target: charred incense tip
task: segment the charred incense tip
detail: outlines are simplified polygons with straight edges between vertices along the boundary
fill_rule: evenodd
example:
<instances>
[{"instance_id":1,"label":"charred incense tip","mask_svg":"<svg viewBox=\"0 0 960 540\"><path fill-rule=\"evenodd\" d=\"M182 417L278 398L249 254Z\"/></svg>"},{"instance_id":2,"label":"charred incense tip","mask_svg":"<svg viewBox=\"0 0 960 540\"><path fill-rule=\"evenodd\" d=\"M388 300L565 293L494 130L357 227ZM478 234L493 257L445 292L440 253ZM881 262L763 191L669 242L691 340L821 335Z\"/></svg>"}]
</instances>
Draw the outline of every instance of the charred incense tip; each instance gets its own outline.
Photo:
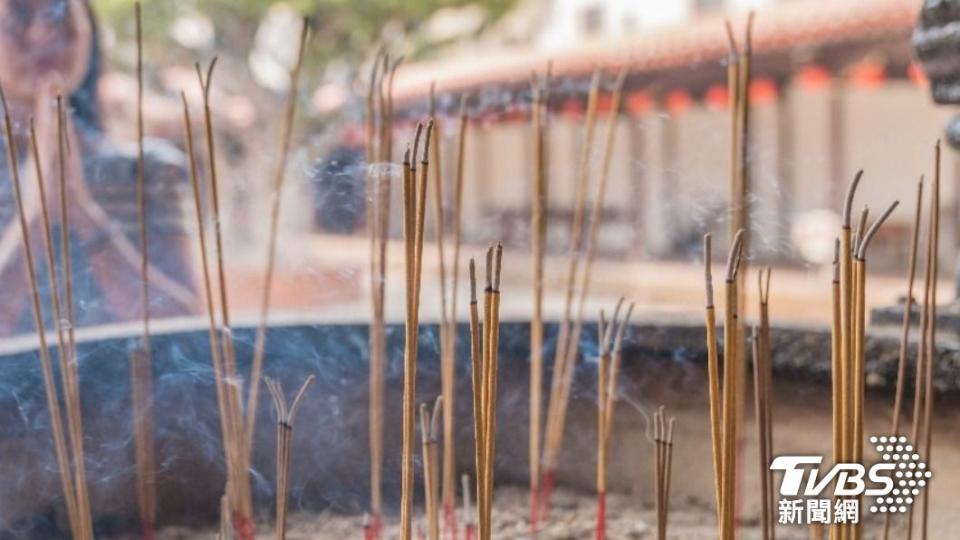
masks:
<instances>
[{"instance_id":1,"label":"charred incense tip","mask_svg":"<svg viewBox=\"0 0 960 540\"><path fill-rule=\"evenodd\" d=\"M850 184L846 193L842 216L842 227L845 229L850 229L851 225L851 218L852 206L857 188L863 175L863 169L857 171L856 175Z\"/></svg>"},{"instance_id":2,"label":"charred incense tip","mask_svg":"<svg viewBox=\"0 0 960 540\"><path fill-rule=\"evenodd\" d=\"M435 442L439 440L441 414L442 410L443 398L441 394L435 400L431 417L430 426L430 439Z\"/></svg>"},{"instance_id":3,"label":"charred incense tip","mask_svg":"<svg viewBox=\"0 0 960 540\"><path fill-rule=\"evenodd\" d=\"M501 242L497 242L495 249L495 254L493 276L493 289L496 293L500 291L503 246Z\"/></svg>"},{"instance_id":4,"label":"charred incense tip","mask_svg":"<svg viewBox=\"0 0 960 540\"><path fill-rule=\"evenodd\" d=\"M712 279L712 272L711 268L712 264L712 238L709 232L704 235L703 243L704 249L704 265L705 281L706 303L707 308L713 308L713 299L714 295Z\"/></svg>"},{"instance_id":5,"label":"charred incense tip","mask_svg":"<svg viewBox=\"0 0 960 540\"><path fill-rule=\"evenodd\" d=\"M436 81L431 81L429 86L428 109L428 116L432 118L435 116L436 110Z\"/></svg>"},{"instance_id":6,"label":"charred incense tip","mask_svg":"<svg viewBox=\"0 0 960 540\"><path fill-rule=\"evenodd\" d=\"M470 300L471 304L477 304L476 281L476 276L475 261L472 257L469 261L469 268L470 290Z\"/></svg>"},{"instance_id":7,"label":"charred incense tip","mask_svg":"<svg viewBox=\"0 0 960 540\"><path fill-rule=\"evenodd\" d=\"M430 440L430 416L427 403L421 403L419 406L419 413L421 436L423 444L429 444Z\"/></svg>"},{"instance_id":8,"label":"charred incense tip","mask_svg":"<svg viewBox=\"0 0 960 540\"><path fill-rule=\"evenodd\" d=\"M755 12L751 10L748 14L745 38L745 42L744 51L747 55L751 54L752 50L752 40L753 28L755 16Z\"/></svg>"},{"instance_id":9,"label":"charred incense tip","mask_svg":"<svg viewBox=\"0 0 960 540\"><path fill-rule=\"evenodd\" d=\"M411 169L415 169L416 165L416 157L419 151L419 147L420 141L423 131L424 126L422 121L417 123L412 150L409 157L409 161Z\"/></svg>"},{"instance_id":10,"label":"charred incense tip","mask_svg":"<svg viewBox=\"0 0 960 540\"><path fill-rule=\"evenodd\" d=\"M467 94L462 94L460 98L459 111L458 115L461 119L465 119L467 115L467 102L468 98Z\"/></svg>"},{"instance_id":11,"label":"charred incense tip","mask_svg":"<svg viewBox=\"0 0 960 540\"><path fill-rule=\"evenodd\" d=\"M872 237L876 234L880 227L898 205L900 201L894 201L886 210L869 228L864 235L859 247L857 254L857 258L862 261L865 260L866 250Z\"/></svg>"},{"instance_id":12,"label":"charred incense tip","mask_svg":"<svg viewBox=\"0 0 960 540\"><path fill-rule=\"evenodd\" d=\"M425 134L423 152L421 159L421 164L425 166L429 164L428 155L429 157L430 142L434 125L434 117L429 117L426 127Z\"/></svg>"},{"instance_id":13,"label":"charred incense tip","mask_svg":"<svg viewBox=\"0 0 960 540\"><path fill-rule=\"evenodd\" d=\"M486 257L485 274L486 272L485 288L488 292L492 290L492 283L493 261L493 246L490 246L486 252Z\"/></svg>"},{"instance_id":14,"label":"charred incense tip","mask_svg":"<svg viewBox=\"0 0 960 540\"><path fill-rule=\"evenodd\" d=\"M726 276L726 281L731 282L735 280L740 265L740 261L742 254L742 246L744 230L740 228L737 232L731 245L728 257Z\"/></svg>"},{"instance_id":15,"label":"charred incense tip","mask_svg":"<svg viewBox=\"0 0 960 540\"><path fill-rule=\"evenodd\" d=\"M403 159L402 163L405 168L409 168L411 163L411 148L409 142L403 154Z\"/></svg>"},{"instance_id":16,"label":"charred incense tip","mask_svg":"<svg viewBox=\"0 0 960 540\"><path fill-rule=\"evenodd\" d=\"M619 354L622 348L622 343L625 333L626 328L628 327L635 307L635 302L631 302L628 307L624 317L617 330L613 345L613 352L616 356Z\"/></svg>"}]
</instances>

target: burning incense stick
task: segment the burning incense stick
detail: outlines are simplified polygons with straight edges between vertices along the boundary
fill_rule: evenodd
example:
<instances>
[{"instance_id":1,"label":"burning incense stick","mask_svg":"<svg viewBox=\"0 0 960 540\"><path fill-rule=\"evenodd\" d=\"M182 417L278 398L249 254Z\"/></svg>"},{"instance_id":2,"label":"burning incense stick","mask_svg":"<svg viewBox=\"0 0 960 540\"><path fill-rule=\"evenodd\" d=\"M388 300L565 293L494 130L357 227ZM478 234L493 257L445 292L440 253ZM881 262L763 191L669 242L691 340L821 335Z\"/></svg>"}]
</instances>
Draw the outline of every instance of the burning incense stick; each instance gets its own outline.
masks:
<instances>
[{"instance_id":1,"label":"burning incense stick","mask_svg":"<svg viewBox=\"0 0 960 540\"><path fill-rule=\"evenodd\" d=\"M479 536L481 540L489 540L492 536L492 519L496 418L499 334L500 277L501 273L502 244L487 250L486 281L482 333L477 312L475 264L470 260L471 294L471 359L473 378L477 487L477 497Z\"/></svg>"},{"instance_id":2,"label":"burning incense stick","mask_svg":"<svg viewBox=\"0 0 960 540\"><path fill-rule=\"evenodd\" d=\"M772 438L772 362L770 346L769 299L770 276L772 272L769 267L758 272L759 326L753 327L753 347L755 417L758 429L760 478L761 482L761 525L763 539L768 540L774 537L775 520L774 519L775 497L772 474L769 466L773 459Z\"/></svg>"},{"instance_id":3,"label":"burning incense stick","mask_svg":"<svg viewBox=\"0 0 960 540\"><path fill-rule=\"evenodd\" d=\"M907 290L903 305L903 313L896 385L891 424L891 434L897 436L900 432L900 422L905 384L910 330L912 324L913 294L916 271L916 266L922 210L923 184L922 175L917 185L917 195L914 218L911 235ZM889 536L891 521L891 513L884 516L883 534L882 539L886 540Z\"/></svg>"},{"instance_id":4,"label":"burning incense stick","mask_svg":"<svg viewBox=\"0 0 960 540\"><path fill-rule=\"evenodd\" d=\"M657 540L666 540L669 511L669 499L672 462L674 419L665 420L664 406L661 405L654 415L655 472L655 482L657 525Z\"/></svg>"},{"instance_id":5,"label":"burning incense stick","mask_svg":"<svg viewBox=\"0 0 960 540\"><path fill-rule=\"evenodd\" d=\"M442 134L439 123L435 123L433 135L428 149L430 156L433 186L434 210L434 225L438 262L438 278L440 294L440 318L439 323L440 345L441 383L443 402L443 447L441 477L443 511L445 528L452 537L456 530L455 510L456 488L454 415L456 366L455 359L455 349L456 313L450 310L452 306L448 299L445 248L445 201L443 187L443 173L440 158L440 146ZM436 117L436 102L435 85L431 84L429 98L429 117Z\"/></svg>"},{"instance_id":6,"label":"burning incense stick","mask_svg":"<svg viewBox=\"0 0 960 540\"><path fill-rule=\"evenodd\" d=\"M737 263L743 266L738 276L736 303L740 306L746 307L746 286L745 281L750 250L750 176L747 161L749 138L749 88L751 75L753 12L749 12L746 24L743 51L738 48L731 23L727 20L725 27L728 39L728 92L730 96L730 155L728 235L731 239L742 230L742 260ZM737 357L733 363L739 369L733 373L738 387L746 385L746 369L743 319L738 319L737 338L729 352L725 350L724 365L728 365L727 352ZM742 423L745 410L743 400L738 396L738 402L730 404L731 412L737 416L736 424ZM730 499L729 520L735 521L736 515L735 503ZM742 434L738 433L734 443L737 448L743 448ZM735 468L730 473L734 485L739 471ZM727 337L725 329L724 341L726 345ZM727 488L735 490L732 485Z\"/></svg>"},{"instance_id":7,"label":"burning incense stick","mask_svg":"<svg viewBox=\"0 0 960 540\"><path fill-rule=\"evenodd\" d=\"M617 121L626 73L622 70L615 84L612 98L611 111L597 191L591 213L588 233L583 244L583 215L585 195L588 180L599 87L599 76L595 74L588 100L585 139L580 165L580 173L571 232L570 265L568 275L568 284L564 315L560 330L548 411L546 448L543 462L546 473L542 496L542 505L545 513L548 508L556 464L563 441L563 432L573 379L573 367L579 348L579 339L582 328L585 302L589 292L593 256L604 204L609 167L616 134ZM570 316L574 289L579 285L578 308L571 328ZM578 283L578 270L582 258L584 266L582 278Z\"/></svg>"},{"instance_id":8,"label":"burning incense stick","mask_svg":"<svg viewBox=\"0 0 960 540\"><path fill-rule=\"evenodd\" d=\"M719 525L720 515L722 460L721 455L721 436L722 430L720 412L721 404L720 400L721 394L716 329L716 316L715 311L713 282L711 269L712 265L712 237L708 232L704 237L704 262L706 299L705 314L708 378L708 387L710 407L711 443L713 463L716 509Z\"/></svg>"},{"instance_id":9,"label":"burning incense stick","mask_svg":"<svg viewBox=\"0 0 960 540\"><path fill-rule=\"evenodd\" d=\"M245 433L247 450L252 452L252 445L255 428L259 393L259 385L262 369L266 338L267 322L270 304L276 255L277 238L279 225L280 207L293 128L299 81L309 30L309 21L305 18L302 23L297 59L290 73L290 88L287 98L279 152L271 189L271 206L266 268L264 274L264 282L261 299L259 321L256 334L253 359L250 373L249 394L246 409L246 424Z\"/></svg>"},{"instance_id":10,"label":"burning incense stick","mask_svg":"<svg viewBox=\"0 0 960 540\"><path fill-rule=\"evenodd\" d=\"M386 328L384 320L387 252L386 246L389 233L391 188L390 173L384 169L392 157L392 86L393 76L400 59L390 69L387 95L383 103L385 109L377 108L382 100L375 100L374 96L382 96L385 74L378 76L381 68L385 70L389 60L388 56L381 50L374 62L368 104L367 160L368 164L367 179L368 198L367 215L368 232L370 240L370 268L371 316L369 332L370 438L371 496L371 517L369 525L365 530L365 538L372 540L379 538L381 526L382 494L384 391L384 373L386 362ZM378 124L384 124L378 133L373 127ZM379 55L383 55L382 63Z\"/></svg>"},{"instance_id":11,"label":"burning incense stick","mask_svg":"<svg viewBox=\"0 0 960 540\"><path fill-rule=\"evenodd\" d=\"M150 342L150 327L149 254L147 228L148 217L147 213L144 144L143 105L143 56L141 7L138 1L135 6L137 53L137 139L138 143L136 196L137 201L142 294L141 293L143 332L141 342L131 353L131 380L135 450L137 474L136 479L139 515L144 536L149 539L154 536L157 509L152 409L153 398L152 385L152 354Z\"/></svg>"},{"instance_id":12,"label":"burning incense stick","mask_svg":"<svg viewBox=\"0 0 960 540\"><path fill-rule=\"evenodd\" d=\"M231 435L224 442L227 455L229 496L235 535L240 540L252 540L255 531L248 467L249 454L246 449L241 393L242 382L238 376L230 320L220 210L216 156L209 96L216 59L214 57L207 69L205 78L199 64L195 66L203 97L204 121L209 167L209 189L211 200L221 318L219 330L223 362L223 391L227 413L224 420Z\"/></svg>"},{"instance_id":13,"label":"burning incense stick","mask_svg":"<svg viewBox=\"0 0 960 540\"><path fill-rule=\"evenodd\" d=\"M543 341L543 283L546 231L547 185L545 154L546 138L546 125L545 120L548 110L544 97L547 81L537 81L535 77L531 84L532 98L531 113L534 171L532 184L531 211L532 288L533 298L530 337L530 407L529 462L530 500L530 529L535 532L538 526L538 519L542 418Z\"/></svg>"},{"instance_id":14,"label":"burning incense stick","mask_svg":"<svg viewBox=\"0 0 960 540\"><path fill-rule=\"evenodd\" d=\"M269 378L266 379L266 385L273 399L277 418L277 451L276 508L276 540L284 540L286 532L287 502L289 487L289 477L291 461L293 431L296 415L306 391L315 378L312 374L304 382L288 408L282 387L279 382Z\"/></svg>"},{"instance_id":15,"label":"burning incense stick","mask_svg":"<svg viewBox=\"0 0 960 540\"><path fill-rule=\"evenodd\" d=\"M68 454L68 448L64 432L64 427L50 355L47 343L31 241L29 235L29 227L25 213L21 189L18 155L9 109L2 87L0 85L0 102L3 108L8 163L24 250L24 255L34 323L39 343L39 354L47 407L51 418L51 429L57 463L70 526L73 537L84 538L77 502L77 493L75 489L75 481Z\"/></svg>"},{"instance_id":16,"label":"burning incense stick","mask_svg":"<svg viewBox=\"0 0 960 540\"><path fill-rule=\"evenodd\" d=\"M420 403L420 421L422 441L424 483L426 516L428 535L429 540L439 540L440 536L439 509L439 459L437 445L439 444L440 418L442 411L442 396L438 396L434 403L432 414L429 412L427 403Z\"/></svg>"},{"instance_id":17,"label":"burning incense stick","mask_svg":"<svg viewBox=\"0 0 960 540\"><path fill-rule=\"evenodd\" d=\"M424 150L419 170L414 168L419 149L420 137L423 131L423 125L419 123L414 141L412 154L408 153L404 161L404 183L403 187L406 282L406 309L403 394L403 430L401 504L401 540L412 540L413 490L413 449L415 425L415 399L418 344L420 292L422 261L423 233L428 162L428 147L433 125L431 120L426 127Z\"/></svg>"},{"instance_id":18,"label":"burning incense stick","mask_svg":"<svg viewBox=\"0 0 960 540\"><path fill-rule=\"evenodd\" d=\"M935 147L933 182L928 219L928 228L925 261L924 298L921 314L921 338L918 346L913 414L913 423L911 431L911 440L918 449L923 440L926 464L931 464L932 436L933 377L936 358L936 285L938 269L939 227L940 145L938 141ZM928 523L930 478L922 495L923 500L920 522L920 537L926 540ZM914 505L910 505L907 518L906 533L907 540L913 538L914 526Z\"/></svg>"},{"instance_id":19,"label":"burning incense stick","mask_svg":"<svg viewBox=\"0 0 960 540\"><path fill-rule=\"evenodd\" d=\"M60 244L64 286L63 292L64 304L63 320L58 321L58 327L62 325L62 321L66 320L67 334L66 357L61 356L61 368L66 377L64 383L71 441L76 472L77 505L80 523L81 538L93 539L92 522L86 478L82 420L78 378L78 366L75 333L75 312L73 294L70 242L71 229L67 202L66 169L67 154L70 149L66 126L67 118L62 95L57 96L57 115L59 202ZM41 204L46 214L46 196L41 192ZM55 264L51 262L47 265L52 271ZM57 292L56 285L53 293Z\"/></svg>"},{"instance_id":20,"label":"burning incense stick","mask_svg":"<svg viewBox=\"0 0 960 540\"><path fill-rule=\"evenodd\" d=\"M606 324L604 313L601 311L598 333L599 344L598 373L598 409L597 470L597 510L596 539L603 540L606 536L607 459L613 424L613 412L617 389L619 368L621 363L621 347L625 329L628 325L634 306L631 302L622 322L619 318L623 301L622 297L616 305L610 325Z\"/></svg>"},{"instance_id":21,"label":"burning incense stick","mask_svg":"<svg viewBox=\"0 0 960 540\"><path fill-rule=\"evenodd\" d=\"M64 326L65 316L62 307L56 270L55 248L51 228L47 197L42 167L42 161L33 119L29 121L30 141L37 183L42 222L43 242L48 281L57 335L57 346L67 418L67 426L70 448L72 454L74 481L76 490L75 501L81 538L93 538L89 499L86 480L82 417L80 406L75 349L73 339L68 344ZM62 226L61 230L69 234L68 226ZM66 290L64 294L72 294L72 288ZM71 313L73 304L72 297L69 301Z\"/></svg>"},{"instance_id":22,"label":"burning incense stick","mask_svg":"<svg viewBox=\"0 0 960 540\"><path fill-rule=\"evenodd\" d=\"M221 428L221 435L225 451L233 446L232 435L231 409L227 406L223 362L217 336L217 326L210 272L205 225L206 221L202 200L200 184L195 153L192 124L186 94L181 92L184 111L184 125L191 184L198 229L197 234L199 240L200 256L208 321L208 333L217 402ZM225 456L229 465L229 451Z\"/></svg>"},{"instance_id":23,"label":"burning incense stick","mask_svg":"<svg viewBox=\"0 0 960 540\"><path fill-rule=\"evenodd\" d=\"M739 358L737 353L739 318L737 279L743 254L742 231L738 231L731 245L728 260L725 283L724 345L724 365L722 386L721 441L720 537L724 540L730 540L734 538L736 526L734 505L735 499L736 447L739 419L736 408L739 398L738 370Z\"/></svg>"}]
</instances>

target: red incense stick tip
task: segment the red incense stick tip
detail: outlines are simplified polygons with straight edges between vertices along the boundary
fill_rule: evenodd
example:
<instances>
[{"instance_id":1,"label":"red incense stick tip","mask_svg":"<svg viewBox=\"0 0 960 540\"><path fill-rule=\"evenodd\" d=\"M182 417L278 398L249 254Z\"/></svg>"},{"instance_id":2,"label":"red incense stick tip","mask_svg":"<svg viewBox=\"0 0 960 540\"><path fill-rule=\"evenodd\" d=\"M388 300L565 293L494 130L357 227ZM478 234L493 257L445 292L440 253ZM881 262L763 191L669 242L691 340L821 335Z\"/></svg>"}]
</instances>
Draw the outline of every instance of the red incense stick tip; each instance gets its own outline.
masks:
<instances>
[{"instance_id":1,"label":"red incense stick tip","mask_svg":"<svg viewBox=\"0 0 960 540\"><path fill-rule=\"evenodd\" d=\"M473 525L468 523L465 527L465 534L464 539L467 540L474 540L475 536L475 529Z\"/></svg>"},{"instance_id":2,"label":"red incense stick tip","mask_svg":"<svg viewBox=\"0 0 960 540\"><path fill-rule=\"evenodd\" d=\"M450 503L444 504L444 517L445 537L450 540L457 540L458 532L458 526L456 513L454 505Z\"/></svg>"},{"instance_id":3,"label":"red incense stick tip","mask_svg":"<svg viewBox=\"0 0 960 540\"><path fill-rule=\"evenodd\" d=\"M143 540L154 540L156 535L155 532L155 527L154 523L145 521L141 523L141 528Z\"/></svg>"},{"instance_id":4,"label":"red incense stick tip","mask_svg":"<svg viewBox=\"0 0 960 540\"><path fill-rule=\"evenodd\" d=\"M597 507L596 540L605 540L606 526L606 492L601 492L597 494Z\"/></svg>"},{"instance_id":5,"label":"red incense stick tip","mask_svg":"<svg viewBox=\"0 0 960 540\"><path fill-rule=\"evenodd\" d=\"M544 474L541 481L541 491L538 496L539 497L540 509L538 519L542 519L546 520L549 516L552 492L554 487L555 479L555 470L551 469Z\"/></svg>"},{"instance_id":6,"label":"red incense stick tip","mask_svg":"<svg viewBox=\"0 0 960 540\"><path fill-rule=\"evenodd\" d=\"M381 519L379 513L371 514L370 521L364 527L364 540L380 540L381 524Z\"/></svg>"},{"instance_id":7,"label":"red incense stick tip","mask_svg":"<svg viewBox=\"0 0 960 540\"><path fill-rule=\"evenodd\" d=\"M234 513L234 527L237 540L254 540L254 526L252 520L238 513Z\"/></svg>"}]
</instances>

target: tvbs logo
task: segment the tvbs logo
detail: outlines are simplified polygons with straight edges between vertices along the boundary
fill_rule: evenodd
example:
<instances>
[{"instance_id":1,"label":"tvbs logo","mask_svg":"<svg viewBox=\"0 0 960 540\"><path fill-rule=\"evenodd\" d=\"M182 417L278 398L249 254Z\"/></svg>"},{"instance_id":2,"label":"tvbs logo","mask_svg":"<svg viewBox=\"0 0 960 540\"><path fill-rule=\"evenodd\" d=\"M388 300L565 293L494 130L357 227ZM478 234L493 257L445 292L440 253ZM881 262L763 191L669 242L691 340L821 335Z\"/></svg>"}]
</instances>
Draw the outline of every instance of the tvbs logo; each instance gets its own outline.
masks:
<instances>
[{"instance_id":1,"label":"tvbs logo","mask_svg":"<svg viewBox=\"0 0 960 540\"><path fill-rule=\"evenodd\" d=\"M819 466L824 460L823 456L804 456L788 455L775 458L771 465L771 470L782 472L780 495L787 500L794 498L817 499L869 497L873 499L869 510L874 513L904 513L931 479L932 473L904 436L874 436L868 439L882 459L868 468L859 463L838 463L822 475Z\"/></svg>"}]
</instances>

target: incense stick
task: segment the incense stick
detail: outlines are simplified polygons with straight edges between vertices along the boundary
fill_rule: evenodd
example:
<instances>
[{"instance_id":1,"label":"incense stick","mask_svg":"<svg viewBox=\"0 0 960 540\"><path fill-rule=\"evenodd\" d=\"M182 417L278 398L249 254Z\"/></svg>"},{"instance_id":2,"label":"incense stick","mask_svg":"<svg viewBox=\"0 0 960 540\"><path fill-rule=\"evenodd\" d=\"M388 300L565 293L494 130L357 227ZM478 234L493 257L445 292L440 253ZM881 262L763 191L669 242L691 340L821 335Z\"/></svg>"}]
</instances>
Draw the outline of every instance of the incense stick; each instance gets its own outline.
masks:
<instances>
[{"instance_id":1,"label":"incense stick","mask_svg":"<svg viewBox=\"0 0 960 540\"><path fill-rule=\"evenodd\" d=\"M390 172L383 169L392 156L392 87L388 92L386 100L387 110L379 110L380 120L373 94L382 94L377 85L382 86L384 74L378 80L377 75L381 67L388 62L387 55L381 51L384 57L383 64L378 57L374 62L367 115L369 122L387 124L379 133L387 139L380 141L379 147L372 127L368 129L367 182L368 196L367 219L370 248L371 317L369 330L370 438L371 518L365 533L366 540L376 540L380 537L382 504L383 432L386 352L385 301L387 245L390 221L390 195L391 191ZM396 67L394 63L389 80L391 85Z\"/></svg>"},{"instance_id":2,"label":"incense stick","mask_svg":"<svg viewBox=\"0 0 960 540\"><path fill-rule=\"evenodd\" d=\"M286 533L287 501L289 488L289 477L291 462L293 432L296 415L308 388L314 380L314 376L310 374L301 386L288 408L282 387L279 382L269 378L266 379L266 385L273 399L277 418L277 450L276 509L276 523L275 532L277 540L284 540Z\"/></svg>"},{"instance_id":3,"label":"incense stick","mask_svg":"<svg viewBox=\"0 0 960 540\"><path fill-rule=\"evenodd\" d=\"M592 208L588 232L584 243L583 221L585 201L599 92L599 74L595 72L588 98L586 123L571 231L570 260L563 318L561 323L554 363L554 372L548 408L546 442L544 451L543 466L546 471L542 490L541 503L544 517L549 508L556 464L563 441L565 420L573 378L573 365L579 350L579 339L582 328L585 300L589 292L593 254L603 209L610 160L615 137L625 71L621 71L615 84L612 100L610 120L596 197ZM579 286L578 308L571 327L571 316L574 291ZM583 278L578 281L578 275L581 258L584 265Z\"/></svg>"},{"instance_id":4,"label":"incense stick","mask_svg":"<svg viewBox=\"0 0 960 540\"><path fill-rule=\"evenodd\" d=\"M82 420L78 378L78 367L75 333L76 323L73 293L70 242L71 231L66 192L66 155L70 149L66 126L66 112L64 108L62 95L57 96L57 115L59 202L60 244L64 278L63 305L67 331L66 357L61 357L61 368L66 376L64 385L65 389L69 428L76 472L77 506L82 538L93 539L92 524L86 475ZM42 207L46 213L46 196L41 192ZM54 270L54 263L49 263L49 269Z\"/></svg>"},{"instance_id":5,"label":"incense stick","mask_svg":"<svg viewBox=\"0 0 960 540\"><path fill-rule=\"evenodd\" d=\"M426 516L428 535L429 540L439 540L440 536L439 511L439 470L437 446L439 443L440 419L443 397L439 395L434 403L432 414L429 412L427 403L420 403L420 424L422 440L423 468Z\"/></svg>"},{"instance_id":6,"label":"incense stick","mask_svg":"<svg viewBox=\"0 0 960 540\"><path fill-rule=\"evenodd\" d=\"M204 122L209 166L209 182L214 230L214 245L216 257L221 320L219 329L224 369L224 398L229 412L226 418L231 437L224 441L228 455L228 475L230 490L230 501L235 535L240 540L252 540L255 533L248 465L249 454L246 450L241 393L242 382L238 374L230 320L222 230L222 222L220 214L218 181L212 117L209 98L213 72L217 60L215 56L207 68L205 78L199 64L195 66L203 97Z\"/></svg>"},{"instance_id":7,"label":"incense stick","mask_svg":"<svg viewBox=\"0 0 960 540\"><path fill-rule=\"evenodd\" d=\"M471 358L474 401L474 412L477 488L477 499L479 534L480 540L489 540L492 536L492 517L496 420L497 384L499 357L499 326L500 284L502 257L502 244L487 249L486 280L482 333L477 310L475 265L471 258L470 265L471 291Z\"/></svg>"},{"instance_id":8,"label":"incense stick","mask_svg":"<svg viewBox=\"0 0 960 540\"><path fill-rule=\"evenodd\" d=\"M655 500L657 519L657 540L666 540L669 511L669 496L672 465L673 433L675 420L672 416L667 422L665 418L664 407L662 404L654 414L655 473Z\"/></svg>"},{"instance_id":9,"label":"incense stick","mask_svg":"<svg viewBox=\"0 0 960 540\"><path fill-rule=\"evenodd\" d=\"M716 512L719 526L721 515L721 481L722 467L721 438L722 428L720 412L721 404L720 400L721 394L719 364L717 347L716 320L714 301L714 290L712 280L712 237L708 232L703 239L706 301L705 314L708 379L708 391L710 407L711 444L713 463Z\"/></svg>"},{"instance_id":10,"label":"incense stick","mask_svg":"<svg viewBox=\"0 0 960 540\"><path fill-rule=\"evenodd\" d=\"M281 141L271 188L271 205L266 264L253 357L250 374L249 393L246 409L246 423L245 434L247 451L251 452L256 422L259 393L259 386L265 349L267 322L270 306L276 255L277 240L279 225L280 208L295 115L300 73L302 68L305 50L309 32L309 21L305 17L302 22L297 59L290 73L290 88L288 93L281 136Z\"/></svg>"},{"instance_id":11,"label":"incense stick","mask_svg":"<svg viewBox=\"0 0 960 540\"><path fill-rule=\"evenodd\" d=\"M613 424L613 412L618 382L617 378L621 359L621 345L625 328L628 324L634 306L632 302L622 322L620 320L620 312L624 300L621 298L616 305L611 322L607 324L603 310L601 311L598 326L599 354L598 359L597 394L598 411L597 434L597 476L596 480L597 498L597 511L595 536L597 540L604 540L606 535L607 460Z\"/></svg>"},{"instance_id":12,"label":"incense stick","mask_svg":"<svg viewBox=\"0 0 960 540\"><path fill-rule=\"evenodd\" d=\"M928 227L923 310L921 316L921 334L916 371L916 388L914 401L913 424L911 439L917 448L923 440L926 464L931 465L932 438L933 378L936 356L936 287L938 270L940 194L940 144L937 140L934 151L934 167L933 182L928 220ZM922 494L922 503L920 523L920 536L923 540L927 539L930 484L931 478L926 478L927 485ZM910 505L907 523L907 539L912 538L914 505Z\"/></svg>"},{"instance_id":13,"label":"incense stick","mask_svg":"<svg viewBox=\"0 0 960 540\"><path fill-rule=\"evenodd\" d=\"M907 290L903 305L903 313L899 351L896 385L891 424L891 435L898 436L900 432L900 422L903 405L903 396L906 383L906 372L909 347L909 335L912 322L913 300L913 294L916 272L916 266L922 210L923 186L923 178L922 175L917 185L917 193L914 217L911 234ZM889 536L891 521L891 516L888 512L884 517L882 539L886 540Z\"/></svg>"},{"instance_id":14,"label":"incense stick","mask_svg":"<svg viewBox=\"0 0 960 540\"><path fill-rule=\"evenodd\" d=\"M546 124L544 118L547 114L547 107L544 101L544 91L535 77L531 84L532 97L531 112L534 169L533 174L531 204L532 292L533 301L530 331L530 411L529 444L530 519L531 531L537 532L538 519L542 418L543 344L544 339L543 320L543 285L546 227L547 184L545 154L546 136L545 132Z\"/></svg>"},{"instance_id":15,"label":"incense stick","mask_svg":"<svg viewBox=\"0 0 960 540\"><path fill-rule=\"evenodd\" d=\"M763 539L768 540L774 537L775 522L773 517L775 504L772 473L769 467L773 459L772 436L772 362L770 346L769 297L770 278L772 271L769 267L758 272L759 326L753 327L753 343L755 418L758 431L760 476L761 482L761 525Z\"/></svg>"},{"instance_id":16,"label":"incense stick","mask_svg":"<svg viewBox=\"0 0 960 540\"><path fill-rule=\"evenodd\" d=\"M79 514L73 474L70 464L61 411L45 331L32 247L30 240L22 196L18 158L9 109L2 86L0 86L0 102L3 108L8 164L12 184L23 245L28 287L30 292L32 312L39 345L39 355L46 399L51 422L51 430L59 474L70 526L73 536L79 538L83 537L81 521Z\"/></svg>"},{"instance_id":17,"label":"incense stick","mask_svg":"<svg viewBox=\"0 0 960 540\"><path fill-rule=\"evenodd\" d=\"M146 192L144 141L143 104L144 89L143 70L142 16L140 2L135 2L135 13L137 51L136 55L137 93L137 149L136 194L138 213L142 315L142 342L131 352L131 379L136 467L136 479L139 515L144 537L153 538L157 511L153 426L152 355L150 340L150 310L148 222Z\"/></svg>"},{"instance_id":18,"label":"incense stick","mask_svg":"<svg viewBox=\"0 0 960 540\"><path fill-rule=\"evenodd\" d=\"M412 540L413 486L413 445L415 421L415 404L416 376L418 349L419 311L422 262L423 231L428 162L429 140L433 125L431 120L426 127L424 150L419 170L414 168L419 148L420 137L424 126L419 123L414 141L412 154L408 153L404 163L404 183L403 187L406 282L406 309L403 388L403 428L401 502L401 540Z\"/></svg>"},{"instance_id":19,"label":"incense stick","mask_svg":"<svg viewBox=\"0 0 960 540\"><path fill-rule=\"evenodd\" d=\"M185 145L188 157L190 177L196 217L204 291L208 321L208 335L221 430L221 435L225 452L225 459L230 467L232 462L229 449L233 448L232 411L227 405L223 361L217 337L217 324L210 273L205 224L207 223L202 202L200 183L195 152L192 125L188 104L185 93L181 92L184 114Z\"/></svg>"},{"instance_id":20,"label":"incense stick","mask_svg":"<svg viewBox=\"0 0 960 540\"><path fill-rule=\"evenodd\" d=\"M445 202L443 186L443 173L440 158L440 146L442 135L440 123L436 121L428 150L430 156L433 186L434 212L434 227L438 264L438 280L440 295L440 317L439 322L440 344L441 384L443 402L443 448L440 484L442 488L442 499L445 529L451 535L455 535L456 526L455 513L456 486L454 421L456 364L454 343L455 329L455 312L450 311L451 305L448 298L445 247L446 240L445 229ZM435 85L431 83L428 108L430 118L436 117L436 102Z\"/></svg>"},{"instance_id":21,"label":"incense stick","mask_svg":"<svg viewBox=\"0 0 960 540\"><path fill-rule=\"evenodd\" d=\"M738 330L740 326L739 317L737 279L742 257L743 235L742 231L738 231L731 246L728 258L725 286L724 339L724 360L721 420L722 424L721 481L721 505L720 537L724 540L733 540L736 528L734 503L735 505L736 450L740 419L737 413L737 405L739 401L739 379Z\"/></svg>"}]
</instances>

